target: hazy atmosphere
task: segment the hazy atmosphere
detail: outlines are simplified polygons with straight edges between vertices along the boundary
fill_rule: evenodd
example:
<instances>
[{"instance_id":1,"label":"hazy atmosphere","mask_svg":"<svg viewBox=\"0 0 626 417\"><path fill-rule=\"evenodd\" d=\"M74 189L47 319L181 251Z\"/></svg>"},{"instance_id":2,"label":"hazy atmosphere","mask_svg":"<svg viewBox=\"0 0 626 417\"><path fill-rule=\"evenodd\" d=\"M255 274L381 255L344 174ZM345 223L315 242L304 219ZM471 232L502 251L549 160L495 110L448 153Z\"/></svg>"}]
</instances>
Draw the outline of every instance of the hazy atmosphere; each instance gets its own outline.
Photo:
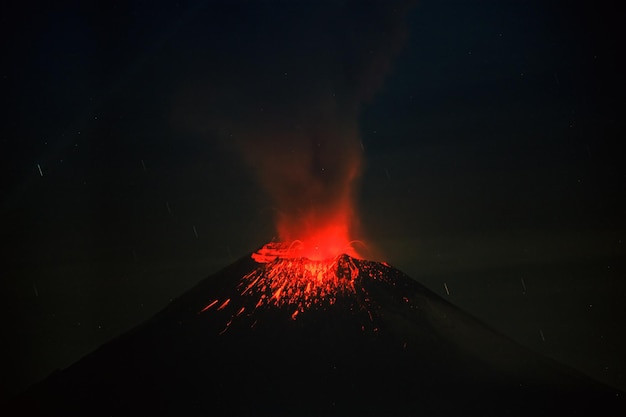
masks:
<instances>
[{"instance_id":1,"label":"hazy atmosphere","mask_svg":"<svg viewBox=\"0 0 626 417\"><path fill-rule=\"evenodd\" d=\"M620 389L626 390L626 338L622 329L626 314L625 208L626 175L621 144L625 132L621 21L615 11L587 2L421 1L417 2L305 1L189 1L178 2L42 3L37 7L0 5L3 57L0 64L2 198L0 202L2 323L4 355L0 362L0 401L72 362L151 316L202 279L276 238L287 236L317 214L347 213L362 257L386 261L516 341Z\"/></svg>"}]
</instances>

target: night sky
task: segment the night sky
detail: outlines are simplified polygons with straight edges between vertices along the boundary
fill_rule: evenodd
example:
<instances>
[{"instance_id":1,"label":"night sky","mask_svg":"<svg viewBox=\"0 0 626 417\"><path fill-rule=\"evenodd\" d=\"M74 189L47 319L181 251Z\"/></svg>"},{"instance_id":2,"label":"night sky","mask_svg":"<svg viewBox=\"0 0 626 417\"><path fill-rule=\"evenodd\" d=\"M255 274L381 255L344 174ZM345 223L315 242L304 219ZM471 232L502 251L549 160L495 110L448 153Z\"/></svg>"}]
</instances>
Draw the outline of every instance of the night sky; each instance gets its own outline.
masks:
<instances>
[{"instance_id":1,"label":"night sky","mask_svg":"<svg viewBox=\"0 0 626 417\"><path fill-rule=\"evenodd\" d=\"M626 174L620 142L625 136L622 22L616 10L587 1L422 1L417 3L353 1L191 1L65 2L0 6L0 98L3 122L0 127L2 271L0 277L2 342L4 354L0 359L0 400L74 361L147 318L202 279L274 238L278 201L288 195L287 207L298 209L308 201L332 199L349 165L356 161L361 168L356 197L365 256L385 260L513 339L612 385L626 389L626 338L622 329L626 314L625 210ZM315 178L324 186L316 194L294 181L303 178L302 165L313 153L320 168Z\"/></svg>"}]
</instances>

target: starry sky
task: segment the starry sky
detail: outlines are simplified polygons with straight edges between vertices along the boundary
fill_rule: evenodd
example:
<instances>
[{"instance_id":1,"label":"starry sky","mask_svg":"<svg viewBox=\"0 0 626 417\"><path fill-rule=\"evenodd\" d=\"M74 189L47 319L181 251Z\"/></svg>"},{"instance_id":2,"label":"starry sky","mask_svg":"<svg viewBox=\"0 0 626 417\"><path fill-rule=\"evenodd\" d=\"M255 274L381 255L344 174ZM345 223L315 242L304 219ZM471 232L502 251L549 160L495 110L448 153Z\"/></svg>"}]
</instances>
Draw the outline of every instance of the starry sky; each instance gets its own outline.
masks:
<instances>
[{"instance_id":1,"label":"starry sky","mask_svg":"<svg viewBox=\"0 0 626 417\"><path fill-rule=\"evenodd\" d=\"M276 181L297 176L313 142L324 144L326 197L356 154L361 167L356 196L362 236L372 257L387 261L517 341L575 367L607 383L626 389L626 341L620 326L626 318L625 210L626 174L620 140L624 138L624 81L620 58L621 20L611 7L583 1L328 1L211 1L55 2L26 7L8 3L0 6L3 57L0 61L0 100L3 118L0 128L2 265L0 277L4 355L0 360L1 395L8 396L75 360L149 317L199 281L275 237ZM266 175L278 159L289 168Z\"/></svg>"}]
</instances>

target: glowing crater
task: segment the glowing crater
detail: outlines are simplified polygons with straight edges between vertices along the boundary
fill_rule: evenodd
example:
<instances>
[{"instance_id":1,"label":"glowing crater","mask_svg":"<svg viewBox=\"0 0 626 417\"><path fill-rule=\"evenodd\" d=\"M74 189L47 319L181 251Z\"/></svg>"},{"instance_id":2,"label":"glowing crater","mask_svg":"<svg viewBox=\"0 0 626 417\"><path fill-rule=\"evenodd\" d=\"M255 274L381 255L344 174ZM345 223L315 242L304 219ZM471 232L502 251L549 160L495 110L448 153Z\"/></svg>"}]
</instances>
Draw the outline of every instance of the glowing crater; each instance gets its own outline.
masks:
<instances>
[{"instance_id":1,"label":"glowing crater","mask_svg":"<svg viewBox=\"0 0 626 417\"><path fill-rule=\"evenodd\" d=\"M367 291L361 286L359 277L364 274L374 279L378 279L381 272L371 268L370 263L352 257L344 253L327 259L311 259L296 255L300 253L297 242L290 245L279 243L269 243L251 255L259 265L241 278L234 289L233 299L229 298L215 299L202 308L199 313L212 309L217 311L226 310L232 315L222 333L226 331L236 318L242 316L252 317L255 309L274 308L290 311L292 320L296 320L297 316L309 309L318 310L334 305L341 298L348 298L356 295L357 291L367 295ZM372 316L367 308L371 322ZM369 300L365 295L364 302Z\"/></svg>"},{"instance_id":2,"label":"glowing crater","mask_svg":"<svg viewBox=\"0 0 626 417\"><path fill-rule=\"evenodd\" d=\"M350 257L343 254L331 260L312 260L305 258L290 258L276 257L271 261L263 264L253 271L243 277L238 287L242 296L253 295L259 298L256 307L267 305L273 305L278 307L291 306L295 308L293 317L306 309L324 304L334 304L338 296L350 294L355 292L354 281L359 275L358 269Z\"/></svg>"}]
</instances>

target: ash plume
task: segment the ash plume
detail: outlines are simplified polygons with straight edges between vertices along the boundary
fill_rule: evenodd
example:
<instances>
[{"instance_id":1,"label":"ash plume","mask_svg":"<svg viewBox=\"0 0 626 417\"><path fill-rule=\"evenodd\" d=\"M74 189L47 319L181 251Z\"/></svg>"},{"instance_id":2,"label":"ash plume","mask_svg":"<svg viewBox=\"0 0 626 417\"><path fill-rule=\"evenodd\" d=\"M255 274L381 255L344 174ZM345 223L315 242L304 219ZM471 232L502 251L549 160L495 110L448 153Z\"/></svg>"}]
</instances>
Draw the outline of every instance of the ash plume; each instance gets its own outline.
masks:
<instances>
[{"instance_id":1,"label":"ash plume","mask_svg":"<svg viewBox=\"0 0 626 417\"><path fill-rule=\"evenodd\" d=\"M276 211L276 227L280 240L288 242L327 227L345 229L339 232L351 237L357 235L357 214L353 204L356 183L363 165L363 155L358 122L359 108L380 90L405 39L404 18L409 6L407 2L384 1L350 2L275 2L237 3L212 8L208 24L215 24L215 36L198 45L197 51L207 57L201 62L193 62L193 73L179 92L174 109L174 120L180 126L205 133L227 145L236 147L274 203Z\"/></svg>"}]
</instances>

